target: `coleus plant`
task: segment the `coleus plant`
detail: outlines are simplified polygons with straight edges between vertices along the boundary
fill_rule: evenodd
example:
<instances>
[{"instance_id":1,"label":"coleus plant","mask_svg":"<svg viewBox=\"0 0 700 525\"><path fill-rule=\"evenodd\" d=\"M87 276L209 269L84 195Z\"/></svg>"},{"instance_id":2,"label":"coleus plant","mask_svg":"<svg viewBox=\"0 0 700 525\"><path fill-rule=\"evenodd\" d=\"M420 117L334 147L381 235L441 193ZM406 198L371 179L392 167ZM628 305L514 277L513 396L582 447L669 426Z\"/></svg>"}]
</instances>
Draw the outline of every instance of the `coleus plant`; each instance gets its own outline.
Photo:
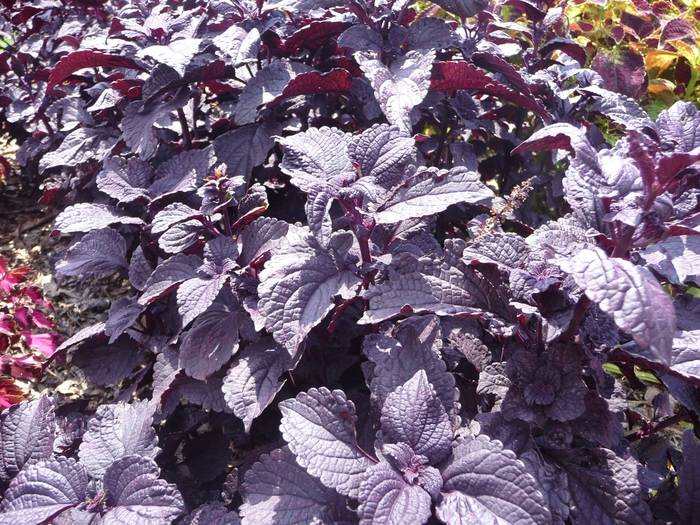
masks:
<instances>
[{"instance_id":1,"label":"coleus plant","mask_svg":"<svg viewBox=\"0 0 700 525\"><path fill-rule=\"evenodd\" d=\"M698 101L698 48L700 33L700 21L691 2L638 2L625 0L610 2L572 2L565 8L571 24L572 37L593 55L592 67L604 77L606 87L614 86L629 97L642 98L647 93L645 104L649 112L655 115L678 100Z\"/></svg>"},{"instance_id":2,"label":"coleus plant","mask_svg":"<svg viewBox=\"0 0 700 525\"><path fill-rule=\"evenodd\" d=\"M22 158L47 176L47 199L65 196L73 201L57 218L56 231L77 236L54 266L64 276L122 272L135 292L114 302L108 320L77 333L58 348L98 384L121 384L119 400L90 414L81 406L60 407L59 421L85 421L99 430L74 436L58 460L49 454L11 471L2 509L37 513L37 522L123 522L119 491L112 481L126 470L143 478L144 494L163 494L165 509L145 510L152 522L221 523L255 523L591 523L682 523L696 510L693 461L682 465L660 431L678 422L698 420L697 298L699 118L695 105L679 102L653 121L631 98L604 88L604 78L586 67L587 54L566 32L562 8L547 2L439 2L444 11L403 2L193 2L178 10L154 3L101 8L102 25L75 20L73 38L25 88L42 97ZM654 420L639 422L611 368L638 388L635 365L654 373L669 391L658 395ZM15 12L18 22L32 20L40 57L70 8L47 3ZM34 496L45 479L68 469L78 481L73 495L43 505ZM102 425L119 426L116 453L101 454ZM231 471L231 443L249 456ZM683 455L697 456L695 436L686 432ZM673 413L668 392L683 406Z\"/></svg>"},{"instance_id":3,"label":"coleus plant","mask_svg":"<svg viewBox=\"0 0 700 525\"><path fill-rule=\"evenodd\" d=\"M24 381L36 382L42 377L44 368L62 341L61 337L55 329L56 325L50 317L54 310L52 305L44 299L42 291L28 282L28 276L31 272L31 268L25 267L10 269L4 257L0 255L0 411L26 398L27 388L19 382Z\"/></svg>"}]
</instances>

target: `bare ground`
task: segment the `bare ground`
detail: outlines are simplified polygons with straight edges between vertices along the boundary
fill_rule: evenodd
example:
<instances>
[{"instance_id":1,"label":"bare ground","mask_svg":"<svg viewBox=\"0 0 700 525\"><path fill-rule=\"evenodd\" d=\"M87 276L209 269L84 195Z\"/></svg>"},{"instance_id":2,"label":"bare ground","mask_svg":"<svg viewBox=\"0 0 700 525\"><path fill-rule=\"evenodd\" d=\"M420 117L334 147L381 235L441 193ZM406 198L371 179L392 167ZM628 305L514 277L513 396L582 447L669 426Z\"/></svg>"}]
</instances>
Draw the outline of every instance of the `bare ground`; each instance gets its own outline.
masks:
<instances>
[{"instance_id":1,"label":"bare ground","mask_svg":"<svg viewBox=\"0 0 700 525\"><path fill-rule=\"evenodd\" d=\"M116 274L100 278L81 279L74 277L65 277L58 282L52 276L50 262L55 255L66 249L70 242L69 236L51 236L53 222L59 210L39 203L42 192L38 184L18 178L18 167L14 159L17 146L5 137L0 137L0 154L6 157L13 165L12 177L0 183L0 253L6 260L10 268L25 266L31 268L30 282L43 290L45 299L52 303L55 310L54 320L62 337L68 338L84 327L106 320L112 301L127 294L130 290L129 283ZM117 389L97 386L84 376L80 369L55 362L50 365L39 384L29 386L32 395L43 393L50 395L58 394L64 401L87 397L97 403L116 394Z\"/></svg>"}]
</instances>

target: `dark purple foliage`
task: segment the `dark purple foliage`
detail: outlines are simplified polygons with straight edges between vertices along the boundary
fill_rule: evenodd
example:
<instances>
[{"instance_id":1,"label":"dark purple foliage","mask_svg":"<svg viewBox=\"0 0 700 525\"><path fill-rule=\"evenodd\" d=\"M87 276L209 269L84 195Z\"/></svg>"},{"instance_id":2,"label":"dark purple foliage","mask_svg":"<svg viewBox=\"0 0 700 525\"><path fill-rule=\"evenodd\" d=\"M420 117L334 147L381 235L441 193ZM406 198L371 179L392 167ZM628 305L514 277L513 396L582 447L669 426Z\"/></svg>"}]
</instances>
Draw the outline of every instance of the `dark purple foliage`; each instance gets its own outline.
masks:
<instances>
[{"instance_id":1,"label":"dark purple foliage","mask_svg":"<svg viewBox=\"0 0 700 525\"><path fill-rule=\"evenodd\" d=\"M669 458L644 456L667 424L698 421L700 216L700 116L692 102L678 102L653 120L635 100L646 88L637 55L598 56L594 64L558 21L562 13L547 0L445 0L436 3L461 21L403 2L312 0L192 2L175 8L167 3L16 2L0 16L15 38L0 58L2 116L22 143L18 158L26 176L44 177L45 201L65 204L55 223L56 234L75 234L75 242L58 257L56 272L84 277L116 272L133 286L131 294L114 302L106 321L77 333L59 348L96 383L115 385L117 400L88 412L85 406L55 406L45 398L9 409L0 422L0 523L15 523L21 514L40 524L285 524L504 523L519 525L690 523L697 514L697 442L688 429L681 454L665 445ZM628 407L614 369L639 387L634 367L644 368L666 386L651 423ZM670 27L662 38L683 38L684 27Z\"/></svg>"}]
</instances>

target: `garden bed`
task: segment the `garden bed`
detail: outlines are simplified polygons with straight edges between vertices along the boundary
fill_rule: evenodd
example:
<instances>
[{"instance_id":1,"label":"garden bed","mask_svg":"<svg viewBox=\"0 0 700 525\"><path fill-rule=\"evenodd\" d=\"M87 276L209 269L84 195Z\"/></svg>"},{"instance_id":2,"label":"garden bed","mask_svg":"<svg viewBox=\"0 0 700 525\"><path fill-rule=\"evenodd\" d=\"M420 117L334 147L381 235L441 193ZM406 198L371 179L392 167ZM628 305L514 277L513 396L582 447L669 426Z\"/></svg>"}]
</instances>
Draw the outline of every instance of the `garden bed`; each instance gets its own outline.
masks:
<instances>
[{"instance_id":1,"label":"garden bed","mask_svg":"<svg viewBox=\"0 0 700 525\"><path fill-rule=\"evenodd\" d=\"M87 4L67 1L7 4L0 57L3 186L0 195L1 309L2 367L0 433L0 525L23 520L42 525L129 523L147 516L151 525L212 523L235 525L440 523L493 522L516 525L575 525L603 520L622 525L684 524L697 515L700 439L700 201L699 20L686 2L570 2L513 0L422 3L366 1L212 1ZM29 386L26 402L2 392L10 379Z\"/></svg>"}]
</instances>

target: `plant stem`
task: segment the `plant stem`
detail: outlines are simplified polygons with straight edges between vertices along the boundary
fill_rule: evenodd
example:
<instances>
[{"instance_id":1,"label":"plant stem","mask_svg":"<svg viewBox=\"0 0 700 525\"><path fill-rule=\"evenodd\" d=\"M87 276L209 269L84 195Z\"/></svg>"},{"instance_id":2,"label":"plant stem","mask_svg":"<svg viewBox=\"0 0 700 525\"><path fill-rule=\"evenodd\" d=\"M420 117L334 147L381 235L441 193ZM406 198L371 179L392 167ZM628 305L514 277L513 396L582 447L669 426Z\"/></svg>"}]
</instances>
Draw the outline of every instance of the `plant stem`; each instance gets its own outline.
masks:
<instances>
[{"instance_id":1,"label":"plant stem","mask_svg":"<svg viewBox=\"0 0 700 525\"><path fill-rule=\"evenodd\" d=\"M185 146L186 150L190 150L192 147L192 139L189 128L187 122L186 117L182 108L178 108L177 112L179 120L185 140Z\"/></svg>"},{"instance_id":2,"label":"plant stem","mask_svg":"<svg viewBox=\"0 0 700 525\"><path fill-rule=\"evenodd\" d=\"M629 250L634 233L636 228L632 226L628 226L625 231L624 235L616 245L612 253L612 257L622 257Z\"/></svg>"},{"instance_id":3,"label":"plant stem","mask_svg":"<svg viewBox=\"0 0 700 525\"><path fill-rule=\"evenodd\" d=\"M650 431L641 430L624 437L625 439L631 443L654 434L659 431L677 424L680 422L689 419L685 409L681 408L678 413L654 425L650 425L651 429Z\"/></svg>"},{"instance_id":4,"label":"plant stem","mask_svg":"<svg viewBox=\"0 0 700 525\"><path fill-rule=\"evenodd\" d=\"M592 301L584 293L580 298L575 307L574 315L565 333L560 336L559 342L564 343L571 339L573 336L588 309L592 305Z\"/></svg>"}]
</instances>

